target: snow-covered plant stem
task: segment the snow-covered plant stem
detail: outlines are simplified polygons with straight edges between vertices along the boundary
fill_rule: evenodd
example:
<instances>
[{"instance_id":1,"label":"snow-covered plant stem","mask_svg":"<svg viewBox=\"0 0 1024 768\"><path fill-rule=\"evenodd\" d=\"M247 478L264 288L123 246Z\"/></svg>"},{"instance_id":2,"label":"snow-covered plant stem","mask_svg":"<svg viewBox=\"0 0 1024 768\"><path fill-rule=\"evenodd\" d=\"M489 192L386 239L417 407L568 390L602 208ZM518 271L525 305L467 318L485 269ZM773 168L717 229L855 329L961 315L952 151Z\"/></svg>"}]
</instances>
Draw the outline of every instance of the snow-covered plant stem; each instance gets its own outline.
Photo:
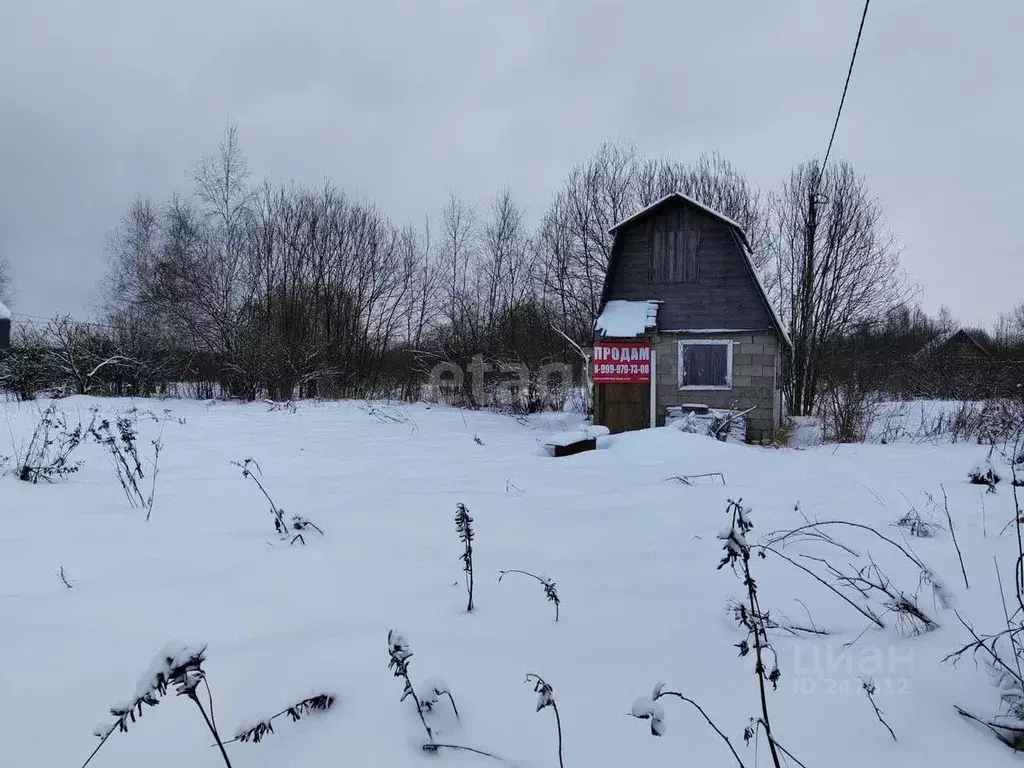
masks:
<instances>
[{"instance_id":1,"label":"snow-covered plant stem","mask_svg":"<svg viewBox=\"0 0 1024 768\"><path fill-rule=\"evenodd\" d=\"M402 679L404 683L403 692L399 701L403 701L407 698L412 698L420 720L426 732L429 742L434 743L433 732L426 720L424 708L411 683L408 669L409 661L413 655L404 636L395 630L390 630L388 635L389 657L389 667L395 677Z\"/></svg>"},{"instance_id":2,"label":"snow-covered plant stem","mask_svg":"<svg viewBox=\"0 0 1024 768\"><path fill-rule=\"evenodd\" d=\"M115 474L132 509L145 506L145 498L137 483L144 475L137 451L137 435L133 419L128 416L119 416L113 426L107 418L100 419L98 409L94 407L92 421L88 429L88 433L96 443L104 447L110 454Z\"/></svg>"},{"instance_id":3,"label":"snow-covered plant stem","mask_svg":"<svg viewBox=\"0 0 1024 768\"><path fill-rule=\"evenodd\" d=\"M746 767L730 740L725 734L711 719L705 711L698 703L678 692L664 690L664 683L660 682L655 685L652 696L640 698L634 703L630 714L637 719L651 720L651 733L655 736L662 736L665 731L664 711L660 704L655 703L661 698L667 696L675 697L693 706L715 732L726 744L740 768Z\"/></svg>"},{"instance_id":4,"label":"snow-covered plant stem","mask_svg":"<svg viewBox=\"0 0 1024 768\"><path fill-rule=\"evenodd\" d=\"M139 693L127 704L120 704L110 708L110 712L115 718L113 723L101 725L95 732L100 739L99 743L81 767L86 768L114 732L128 732L129 725L141 717L145 707L156 706L172 685L177 695L189 698L198 708L219 749L226 768L231 768L231 763L213 717L212 693L208 684L202 665L205 660L205 646L196 648L167 646L157 657L138 686ZM199 684L204 684L208 699L208 708L204 706L197 692Z\"/></svg>"},{"instance_id":5,"label":"snow-covered plant stem","mask_svg":"<svg viewBox=\"0 0 1024 768\"><path fill-rule=\"evenodd\" d=\"M198 708L212 735L224 761L226 768L232 768L231 763L226 751L225 745L218 732L215 721L213 717L213 711L212 694L205 680L204 674L201 681L205 684L209 700L209 714L208 714L195 690L194 685L190 690L184 691L179 690L179 695L183 694L193 701Z\"/></svg>"},{"instance_id":6,"label":"snow-covered plant stem","mask_svg":"<svg viewBox=\"0 0 1024 768\"><path fill-rule=\"evenodd\" d=\"M464 550L460 558L462 562L468 598L466 611L471 613L474 609L474 581L473 558L473 542L475 535L472 527L473 519L470 515L467 507L463 503L458 503L455 517L455 527L460 539L464 546Z\"/></svg>"},{"instance_id":7,"label":"snow-covered plant stem","mask_svg":"<svg viewBox=\"0 0 1024 768\"><path fill-rule=\"evenodd\" d=\"M465 752L489 758L505 764L510 764L508 761L501 757L492 753L472 747L452 744L443 744L432 742L423 745L423 751L429 754L435 754L439 751L445 749Z\"/></svg>"},{"instance_id":8,"label":"snow-covered plant stem","mask_svg":"<svg viewBox=\"0 0 1024 768\"><path fill-rule=\"evenodd\" d=\"M262 476L262 472L258 463L253 458L247 458L243 462L231 461L232 465L239 467L242 471L243 478L252 479L269 503L274 520L275 529L279 534L283 534L287 532L288 528L284 518L284 511L277 506L261 482L256 473ZM255 474L251 467L255 468L256 472Z\"/></svg>"},{"instance_id":9,"label":"snow-covered plant stem","mask_svg":"<svg viewBox=\"0 0 1024 768\"><path fill-rule=\"evenodd\" d=\"M560 598L557 592L556 583L549 578L543 577L526 571L515 569L501 570L498 580L499 584L506 575L511 573L520 574L532 578L539 582L543 588L547 599L555 605L555 622L558 622L560 610Z\"/></svg>"},{"instance_id":10,"label":"snow-covered plant stem","mask_svg":"<svg viewBox=\"0 0 1024 768\"><path fill-rule=\"evenodd\" d=\"M774 737L770 732L765 722L762 718L752 718L744 732L744 739L748 742L753 739L759 730L763 729L769 743L785 756L791 760L800 768L808 768L805 764L799 760L780 743Z\"/></svg>"},{"instance_id":11,"label":"snow-covered plant stem","mask_svg":"<svg viewBox=\"0 0 1024 768\"><path fill-rule=\"evenodd\" d=\"M274 733L273 721L286 715L294 722L311 713L327 711L332 707L336 698L332 693L321 693L306 698L269 717L238 730L234 738L227 743L231 743L236 741L258 743L268 735Z\"/></svg>"},{"instance_id":12,"label":"snow-covered plant stem","mask_svg":"<svg viewBox=\"0 0 1024 768\"><path fill-rule=\"evenodd\" d=\"M161 430L161 436L158 436L152 443L154 452L152 462L152 466L151 487L149 496L146 502L146 507L147 511L146 518L147 523L150 519L155 501L156 485L157 479L159 472L159 458L163 447L162 438L162 427Z\"/></svg>"},{"instance_id":13,"label":"snow-covered plant stem","mask_svg":"<svg viewBox=\"0 0 1024 768\"><path fill-rule=\"evenodd\" d=\"M246 458L244 462L232 461L231 464L241 469L243 478L252 479L269 503L274 520L275 531L284 539L289 533L290 528L296 532L291 539L291 544L298 542L305 546L306 542L302 533L310 529L314 530L323 536L323 530L313 523L300 515L293 515L291 525L286 522L283 509L277 506L261 482L256 473L262 476L262 471L258 463L253 458Z\"/></svg>"},{"instance_id":14,"label":"snow-covered plant stem","mask_svg":"<svg viewBox=\"0 0 1024 768\"><path fill-rule=\"evenodd\" d=\"M943 497L943 509L946 515L952 540L957 553L965 585L965 589L969 589L969 582L962 554L957 540L954 526L949 508L948 497L944 485L940 485Z\"/></svg>"},{"instance_id":15,"label":"snow-covered plant stem","mask_svg":"<svg viewBox=\"0 0 1024 768\"><path fill-rule=\"evenodd\" d=\"M776 660L771 671L766 673L764 657L767 652L775 653L767 639L767 630L764 625L763 614L758 603L757 584L752 576L749 563L751 548L745 536L754 528L749 516L751 510L742 506L742 501L729 500L727 510L731 517L731 527L718 536L725 541L723 548L725 554L719 564L718 569L728 565L739 572L746 589L749 614L740 619L749 636L738 645L741 657L749 652L749 640L753 641L755 657L755 672L758 682L761 710L762 714L761 721L765 730L773 763L776 768L782 768L780 759L771 730L767 699L767 682L776 687L780 675Z\"/></svg>"},{"instance_id":16,"label":"snow-covered plant stem","mask_svg":"<svg viewBox=\"0 0 1024 768\"><path fill-rule=\"evenodd\" d=\"M558 755L560 768L564 768L563 755L563 740L560 714L554 696L553 688L543 679L538 674L528 673L524 682L534 684L534 691L538 696L536 709L537 713L548 707L552 708L555 716L558 741Z\"/></svg>"},{"instance_id":17,"label":"snow-covered plant stem","mask_svg":"<svg viewBox=\"0 0 1024 768\"><path fill-rule=\"evenodd\" d=\"M886 729L892 738L894 742L899 742L894 731L885 719L883 714L874 699L874 695L877 691L874 682L870 679L862 680L862 687L871 705L878 720Z\"/></svg>"}]
</instances>

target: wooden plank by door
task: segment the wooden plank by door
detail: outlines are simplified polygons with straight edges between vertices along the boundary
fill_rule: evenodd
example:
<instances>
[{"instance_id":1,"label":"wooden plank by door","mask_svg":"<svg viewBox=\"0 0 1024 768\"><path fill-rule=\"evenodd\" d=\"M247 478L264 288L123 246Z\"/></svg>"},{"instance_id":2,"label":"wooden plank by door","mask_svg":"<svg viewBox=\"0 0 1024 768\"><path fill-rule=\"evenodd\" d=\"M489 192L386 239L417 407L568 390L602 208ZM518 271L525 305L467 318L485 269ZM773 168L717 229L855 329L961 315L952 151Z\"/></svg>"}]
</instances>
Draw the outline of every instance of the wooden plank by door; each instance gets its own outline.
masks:
<instances>
[{"instance_id":1,"label":"wooden plank by door","mask_svg":"<svg viewBox=\"0 0 1024 768\"><path fill-rule=\"evenodd\" d=\"M599 384L597 423L607 427L613 433L645 428L649 426L650 418L650 388L648 384Z\"/></svg>"}]
</instances>

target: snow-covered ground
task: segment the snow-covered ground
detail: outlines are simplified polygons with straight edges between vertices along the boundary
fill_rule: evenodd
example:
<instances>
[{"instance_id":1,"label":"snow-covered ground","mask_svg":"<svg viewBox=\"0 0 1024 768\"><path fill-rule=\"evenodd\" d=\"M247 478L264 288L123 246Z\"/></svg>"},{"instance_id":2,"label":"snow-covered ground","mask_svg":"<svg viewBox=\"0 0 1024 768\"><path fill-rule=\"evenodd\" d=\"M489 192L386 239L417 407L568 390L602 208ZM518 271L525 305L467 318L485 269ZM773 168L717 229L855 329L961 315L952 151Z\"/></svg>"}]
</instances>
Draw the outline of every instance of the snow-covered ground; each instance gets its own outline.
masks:
<instances>
[{"instance_id":1,"label":"snow-covered ground","mask_svg":"<svg viewBox=\"0 0 1024 768\"><path fill-rule=\"evenodd\" d=\"M551 709L538 712L527 672L550 681L562 720L566 766L735 766L724 744L686 703L662 699L668 729L661 740L627 713L660 680L697 701L727 734L748 766L767 763L767 752L743 745L742 730L760 711L751 657L738 658L739 632L725 605L744 593L738 577L719 564L727 498L753 506L754 536L814 519L856 521L904 542L893 521L915 506L925 518L949 527L924 494L940 500L944 484L971 585L966 591L949 533L907 541L951 593L952 604L980 630L998 630L1002 624L993 554L1011 585L1015 538L999 531L1014 517L1010 487L986 496L964 476L987 452L973 444L820 446L802 451L725 444L669 428L601 438L599 450L554 460L542 446L552 433L580 428L578 417L562 413L521 419L444 407L301 403L296 413L253 405L144 401L139 408L171 408L186 424L166 423L152 520L127 505L106 454L93 443L79 449L82 471L52 484L28 485L6 472L0 486L0 765L79 767L98 742L92 731L115 703L129 699L158 651L171 641L208 646L206 667L218 726L225 735L317 691L337 694L332 710L294 723L278 721L265 741L227 746L234 768L494 764L486 758L464 753L422 754L424 731L388 666L387 631L398 628L411 643L413 684L440 676L455 696L462 722L437 714L438 740L491 751L521 766L557 766L557 737ZM954 703L995 715L999 692L969 659L956 669L940 660L968 639L954 615L923 588L920 605L942 626L920 637L906 637L886 615L886 629L869 629L863 616L797 569L772 556L752 562L762 604L775 619L827 631L828 635L773 635L782 677L768 701L775 735L807 767L1016 765L1020 760L987 733L956 715ZM223 765L195 706L172 693L124 733L115 733L95 758L93 766L169 768ZM299 513L325 530L302 547L279 542L265 498L231 461L258 460L266 489L288 516ZM905 590L917 591L917 575L898 551L863 531L838 533L853 550L872 558ZM476 612L467 615L454 513L461 501L475 518ZM29 440L40 405L6 403L10 453ZM554 578L563 603L558 624L539 584L527 578L497 580L498 571L514 567ZM875 700L900 741L896 744L879 724L860 683L867 676L876 682ZM92 400L72 397L60 405L87 421ZM131 401L96 401L106 415L127 410ZM162 425L139 420L145 449ZM683 483L665 478L713 472L725 475ZM787 554L823 554L806 543L789 545ZM830 554L837 568L853 557Z\"/></svg>"}]
</instances>

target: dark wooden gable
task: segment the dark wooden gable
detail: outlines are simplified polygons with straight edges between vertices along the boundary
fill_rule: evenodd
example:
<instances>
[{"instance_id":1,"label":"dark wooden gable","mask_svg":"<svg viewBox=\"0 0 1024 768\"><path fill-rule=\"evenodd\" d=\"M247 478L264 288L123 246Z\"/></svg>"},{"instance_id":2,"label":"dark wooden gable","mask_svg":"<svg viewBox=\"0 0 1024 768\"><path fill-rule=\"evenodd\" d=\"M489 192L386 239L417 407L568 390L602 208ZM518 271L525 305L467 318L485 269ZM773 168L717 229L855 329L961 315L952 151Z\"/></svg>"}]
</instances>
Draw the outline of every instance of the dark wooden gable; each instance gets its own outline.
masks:
<instances>
[{"instance_id":1,"label":"dark wooden gable","mask_svg":"<svg viewBox=\"0 0 1024 768\"><path fill-rule=\"evenodd\" d=\"M744 251L742 236L734 226L681 196L673 196L624 223L616 232L603 300L661 300L658 317L658 330L757 330L778 329Z\"/></svg>"},{"instance_id":2,"label":"dark wooden gable","mask_svg":"<svg viewBox=\"0 0 1024 768\"><path fill-rule=\"evenodd\" d=\"M949 359L954 361L959 360L987 360L993 357L992 353L973 336L965 330L961 329L937 346L933 352L936 357Z\"/></svg>"}]
</instances>

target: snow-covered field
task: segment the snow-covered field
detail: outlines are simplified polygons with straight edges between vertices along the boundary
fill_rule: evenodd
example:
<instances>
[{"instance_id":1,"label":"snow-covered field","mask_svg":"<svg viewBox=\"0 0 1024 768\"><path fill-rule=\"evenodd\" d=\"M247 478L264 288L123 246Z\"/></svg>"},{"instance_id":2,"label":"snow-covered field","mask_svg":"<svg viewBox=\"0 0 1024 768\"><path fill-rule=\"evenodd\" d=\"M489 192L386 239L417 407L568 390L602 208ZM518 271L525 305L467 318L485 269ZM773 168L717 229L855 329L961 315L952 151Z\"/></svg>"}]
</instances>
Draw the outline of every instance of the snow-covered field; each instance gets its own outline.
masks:
<instances>
[{"instance_id":1,"label":"snow-covered field","mask_svg":"<svg viewBox=\"0 0 1024 768\"><path fill-rule=\"evenodd\" d=\"M743 728L760 712L751 657L737 657L741 634L725 606L744 589L729 567L717 571L729 497L751 504L756 536L816 519L864 522L908 547L894 521L914 505L924 517L948 528L944 514L927 500L945 488L971 585L966 591L949 532L907 542L950 591L953 605L981 631L1002 626L993 554L1011 585L1016 537L999 533L1014 514L1009 486L986 496L964 476L986 453L978 445L857 445L782 451L722 443L669 428L601 438L599 451L553 460L541 446L550 433L578 428L578 417L550 414L525 420L443 407L302 403L295 414L254 405L146 401L138 408L171 408L186 424L166 423L152 519L128 506L106 454L93 443L79 448L82 471L52 484L25 484L7 471L0 483L0 765L78 768L97 744L93 731L112 705L132 697L138 680L168 641L208 645L205 668L223 735L319 690L338 695L332 710L291 723L281 719L263 742L228 745L234 768L494 764L470 753L423 754L425 736L410 700L399 702L403 684L388 671L387 631L401 629L415 654L409 667L414 684L440 676L455 696L462 722L437 710L438 740L491 751L521 766L558 766L556 729L551 709L539 712L526 673L538 673L553 685L564 732L564 765L592 768L736 765L724 744L686 703L666 699L667 732L651 739L649 725L628 716L632 703L659 680L698 701L730 738L747 766L769 762L765 746L743 745ZM952 613L922 588L920 605L941 627L920 637L906 636L888 614L882 630L806 575L771 555L752 561L762 605L773 617L831 634L772 634L782 677L768 701L775 735L807 767L1018 765L1013 753L953 711L955 702L988 716L997 713L999 692L969 658L956 669L941 660L969 638ZM123 733L114 733L91 766L218 767L223 762L195 706L172 693ZM299 513L324 529L303 547L278 541L266 499L231 461L258 460L266 489L288 516ZM861 531L837 532L853 551L872 558L905 590L916 592L918 576L896 549ZM476 612L467 615L453 514L461 501L475 518ZM28 442L40 405L6 403L10 448L0 441L0 456ZM562 602L558 624L539 584L524 577L496 581L500 568L545 573L555 580ZM868 676L898 743L881 727L860 684ZM92 400L72 397L60 405L87 421ZM687 486L666 477L723 472L726 486L707 477ZM162 426L140 419L141 445L146 448ZM106 415L131 408L131 401L95 401ZM787 546L789 556L824 553L806 542ZM853 557L831 551L836 568Z\"/></svg>"}]
</instances>

